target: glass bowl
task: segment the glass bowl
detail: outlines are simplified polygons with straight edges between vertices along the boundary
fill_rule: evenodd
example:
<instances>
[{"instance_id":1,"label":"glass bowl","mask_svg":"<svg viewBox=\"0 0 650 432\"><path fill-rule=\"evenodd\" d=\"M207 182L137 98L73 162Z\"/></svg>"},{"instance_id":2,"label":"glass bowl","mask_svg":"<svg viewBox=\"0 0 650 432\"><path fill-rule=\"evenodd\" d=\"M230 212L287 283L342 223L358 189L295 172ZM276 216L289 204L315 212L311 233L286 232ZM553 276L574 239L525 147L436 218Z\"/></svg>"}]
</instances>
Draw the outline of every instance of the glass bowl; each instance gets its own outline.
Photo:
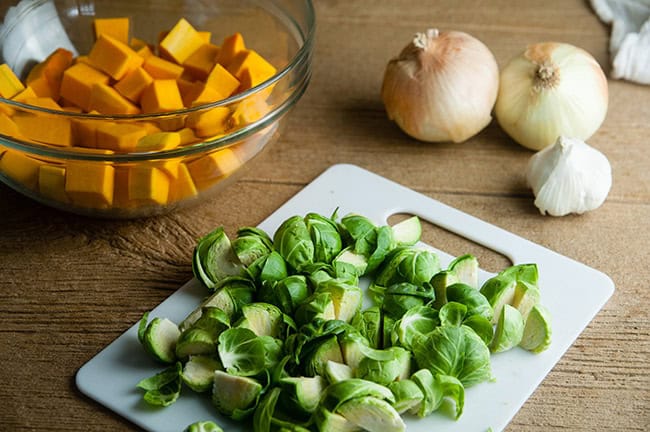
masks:
<instances>
[{"instance_id":1,"label":"glass bowl","mask_svg":"<svg viewBox=\"0 0 650 432\"><path fill-rule=\"evenodd\" d=\"M251 163L260 152L278 139L289 111L301 97L309 83L315 21L311 0L176 0L154 1L74 0L24 0L8 10L0 29L0 63L5 63L23 83L33 67L61 47L73 52L74 62L82 62L96 40L93 25L95 18L129 17L130 36L146 42L152 49L182 17L216 46L237 32L242 35L247 49L254 50L276 69L273 76L216 102L193 104L179 109L150 114L102 114L66 107L66 101L57 100L63 108L53 107L30 98L0 98L0 179L15 190L44 204L66 211L95 217L132 218L161 214L202 201L218 192ZM184 75L176 80L179 87L192 81Z\"/></svg>"}]
</instances>

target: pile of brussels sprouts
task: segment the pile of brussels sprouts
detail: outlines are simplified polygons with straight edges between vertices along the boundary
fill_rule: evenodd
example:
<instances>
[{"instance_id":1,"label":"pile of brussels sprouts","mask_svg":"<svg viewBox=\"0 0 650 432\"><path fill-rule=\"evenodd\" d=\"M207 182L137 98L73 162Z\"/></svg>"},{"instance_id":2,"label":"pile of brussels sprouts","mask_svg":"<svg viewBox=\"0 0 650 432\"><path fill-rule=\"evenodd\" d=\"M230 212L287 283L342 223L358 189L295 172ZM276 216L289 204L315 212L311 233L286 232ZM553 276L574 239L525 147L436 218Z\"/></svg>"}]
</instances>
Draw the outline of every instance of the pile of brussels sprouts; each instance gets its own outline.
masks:
<instances>
[{"instance_id":1,"label":"pile of brussels sprouts","mask_svg":"<svg viewBox=\"0 0 650 432\"><path fill-rule=\"evenodd\" d=\"M147 402L165 407L178 399L182 387L209 394L217 412L236 420L251 421L254 431L404 431L403 413L424 417L439 409L456 419L462 414L465 388L491 379L490 352L501 352L517 346L538 353L550 345L550 322L547 310L541 307L536 264L522 264L509 267L479 286L477 259L470 255L459 256L443 270L435 253L420 244L421 224L415 216L391 226L378 226L362 215L350 214L339 219L335 212L330 218L315 213L292 217L283 222L272 237L258 228L242 227L232 242L220 227L199 240L193 255L193 272L211 294L178 325L167 318L143 316L137 335L148 353L169 367L138 384ZM221 431L211 419L188 425L188 431ZM364 293L358 282L367 281L372 305L364 308Z\"/></svg>"}]
</instances>

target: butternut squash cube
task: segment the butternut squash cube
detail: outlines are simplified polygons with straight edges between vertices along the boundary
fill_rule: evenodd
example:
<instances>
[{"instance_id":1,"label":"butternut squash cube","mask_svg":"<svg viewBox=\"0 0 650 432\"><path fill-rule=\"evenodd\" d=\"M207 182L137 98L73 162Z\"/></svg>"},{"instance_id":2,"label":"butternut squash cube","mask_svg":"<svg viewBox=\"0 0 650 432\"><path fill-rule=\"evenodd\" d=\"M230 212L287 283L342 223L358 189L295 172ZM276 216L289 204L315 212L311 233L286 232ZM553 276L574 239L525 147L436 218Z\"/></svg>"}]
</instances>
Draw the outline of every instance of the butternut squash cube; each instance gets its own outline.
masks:
<instances>
[{"instance_id":1,"label":"butternut squash cube","mask_svg":"<svg viewBox=\"0 0 650 432\"><path fill-rule=\"evenodd\" d=\"M156 204L166 204L169 196L170 179L165 174L162 170L153 167L139 166L134 166L129 169L128 188L129 199L140 202Z\"/></svg>"},{"instance_id":2,"label":"butternut squash cube","mask_svg":"<svg viewBox=\"0 0 650 432\"><path fill-rule=\"evenodd\" d=\"M179 163L178 166L176 179L170 184L169 201L171 203L198 196L198 191L189 171L187 167L184 163Z\"/></svg>"},{"instance_id":3,"label":"butternut squash cube","mask_svg":"<svg viewBox=\"0 0 650 432\"><path fill-rule=\"evenodd\" d=\"M0 97L7 99L10 99L25 88L21 81L14 73L9 66L5 62L5 64L0 65Z\"/></svg>"},{"instance_id":4,"label":"butternut squash cube","mask_svg":"<svg viewBox=\"0 0 650 432\"><path fill-rule=\"evenodd\" d=\"M159 48L162 54L169 58L173 59L177 64L183 64L187 58L205 43L203 38L185 18L181 18L163 39L159 42Z\"/></svg>"},{"instance_id":5,"label":"butternut squash cube","mask_svg":"<svg viewBox=\"0 0 650 432\"><path fill-rule=\"evenodd\" d=\"M6 176L30 189L36 189L38 182L38 173L41 162L28 156L21 152L11 149L7 149L0 160L0 169Z\"/></svg>"},{"instance_id":6,"label":"butternut squash cube","mask_svg":"<svg viewBox=\"0 0 650 432\"><path fill-rule=\"evenodd\" d=\"M213 88L221 94L222 94L224 98L231 96L236 91L240 85L240 81L220 64L216 64L210 72L204 83Z\"/></svg>"},{"instance_id":7,"label":"butternut squash cube","mask_svg":"<svg viewBox=\"0 0 650 432\"><path fill-rule=\"evenodd\" d=\"M66 168L62 166L50 164L45 164L40 166L38 180L39 192L45 197L61 203L68 203L70 200L65 191Z\"/></svg>"},{"instance_id":8,"label":"butternut squash cube","mask_svg":"<svg viewBox=\"0 0 650 432\"><path fill-rule=\"evenodd\" d=\"M14 137L18 138L24 136L20 132L19 128L11 118L6 114L0 111L0 134L10 137Z\"/></svg>"},{"instance_id":9,"label":"butternut squash cube","mask_svg":"<svg viewBox=\"0 0 650 432\"><path fill-rule=\"evenodd\" d=\"M17 102L23 103L27 103L26 100L36 98L38 97L34 91L31 87L27 86L21 91L12 97L11 99Z\"/></svg>"},{"instance_id":10,"label":"butternut squash cube","mask_svg":"<svg viewBox=\"0 0 650 432\"><path fill-rule=\"evenodd\" d=\"M110 80L109 76L85 63L76 63L64 72L61 85L61 97L74 104L80 107L85 111L90 111L89 107L90 103L91 90L94 84L108 84Z\"/></svg>"},{"instance_id":11,"label":"butternut squash cube","mask_svg":"<svg viewBox=\"0 0 650 432\"><path fill-rule=\"evenodd\" d=\"M211 186L224 177L229 175L237 169L242 164L234 152L230 148L220 150L216 151L187 163L187 167L194 183L199 190L203 190Z\"/></svg>"},{"instance_id":12,"label":"butternut squash cube","mask_svg":"<svg viewBox=\"0 0 650 432\"><path fill-rule=\"evenodd\" d=\"M101 114L112 115L119 115L136 114L140 113L140 109L135 105L123 96L115 89L107 84L97 83L92 86L89 106L90 110L94 110Z\"/></svg>"},{"instance_id":13,"label":"butternut squash cube","mask_svg":"<svg viewBox=\"0 0 650 432\"><path fill-rule=\"evenodd\" d=\"M117 80L121 79L131 70L142 65L145 60L126 44L106 34L101 34L91 49L88 55L89 60L93 65L113 78Z\"/></svg>"},{"instance_id":14,"label":"butternut squash cube","mask_svg":"<svg viewBox=\"0 0 650 432\"><path fill-rule=\"evenodd\" d=\"M99 38L103 34L108 35L125 44L128 44L129 38L129 31L130 21L128 17L119 17L115 18L95 18L93 23L94 27L95 39Z\"/></svg>"},{"instance_id":15,"label":"butternut squash cube","mask_svg":"<svg viewBox=\"0 0 650 432\"><path fill-rule=\"evenodd\" d=\"M142 93L140 101L143 113L156 113L178 110L184 108L183 103L177 83L175 80L162 79L164 80L154 80Z\"/></svg>"},{"instance_id":16,"label":"butternut squash cube","mask_svg":"<svg viewBox=\"0 0 650 432\"><path fill-rule=\"evenodd\" d=\"M184 69L192 75L196 79L201 80L205 80L216 63L216 58L219 52L219 47L215 45L207 43L204 43L184 61L183 65Z\"/></svg>"},{"instance_id":17,"label":"butternut squash cube","mask_svg":"<svg viewBox=\"0 0 650 432\"><path fill-rule=\"evenodd\" d=\"M141 66L128 73L122 80L115 83L114 88L122 95L134 103L139 103L141 95L145 88L149 86L153 81L153 79Z\"/></svg>"},{"instance_id":18,"label":"butternut squash cube","mask_svg":"<svg viewBox=\"0 0 650 432\"><path fill-rule=\"evenodd\" d=\"M230 110L225 107L216 107L205 111L193 112L189 114L186 122L186 126L194 129L195 133L198 137L207 137L223 133L227 130L227 121L230 115Z\"/></svg>"},{"instance_id":19,"label":"butternut squash cube","mask_svg":"<svg viewBox=\"0 0 650 432\"><path fill-rule=\"evenodd\" d=\"M55 100L58 100L60 95L60 89L63 75L66 69L70 67L73 61L73 52L62 48L58 48L43 61L32 68L25 81L28 87L32 87L38 97L50 97Z\"/></svg>"},{"instance_id":20,"label":"butternut squash cube","mask_svg":"<svg viewBox=\"0 0 650 432\"><path fill-rule=\"evenodd\" d=\"M155 56L150 56L145 59L143 65L144 70L154 79L176 79L180 78L184 71L183 67L159 57Z\"/></svg>"},{"instance_id":21,"label":"butternut squash cube","mask_svg":"<svg viewBox=\"0 0 650 432\"><path fill-rule=\"evenodd\" d=\"M226 97L213 87L199 81L191 83L184 91L181 91L181 93L184 105L187 107L197 106L197 105L215 102L223 99Z\"/></svg>"},{"instance_id":22,"label":"butternut squash cube","mask_svg":"<svg viewBox=\"0 0 650 432\"><path fill-rule=\"evenodd\" d=\"M261 83L272 77L276 72L276 68L267 61L254 50L246 50L237 54L226 69L240 81L244 78L244 71L248 69L247 78L249 87L253 87Z\"/></svg>"},{"instance_id":23,"label":"butternut squash cube","mask_svg":"<svg viewBox=\"0 0 650 432\"><path fill-rule=\"evenodd\" d=\"M225 38L220 48L219 54L217 58L218 63L219 63L225 67L227 67L236 55L240 52L246 50L243 36L238 32Z\"/></svg>"},{"instance_id":24,"label":"butternut squash cube","mask_svg":"<svg viewBox=\"0 0 650 432\"><path fill-rule=\"evenodd\" d=\"M197 142L201 140L194 134L194 133L193 129L189 128L188 126L177 131L179 135L181 141L180 144L182 146L192 144Z\"/></svg>"},{"instance_id":25,"label":"butternut squash cube","mask_svg":"<svg viewBox=\"0 0 650 432\"><path fill-rule=\"evenodd\" d=\"M114 186L114 169L111 165L85 162L70 162L67 166L66 174L65 189L66 193L74 204L84 207L95 208L110 208L113 202Z\"/></svg>"},{"instance_id":26,"label":"butternut squash cube","mask_svg":"<svg viewBox=\"0 0 650 432\"><path fill-rule=\"evenodd\" d=\"M181 136L176 132L158 132L156 133L148 134L138 140L135 151L140 152L162 151L174 149L180 145L181 141Z\"/></svg>"},{"instance_id":27,"label":"butternut squash cube","mask_svg":"<svg viewBox=\"0 0 650 432\"><path fill-rule=\"evenodd\" d=\"M31 140L61 147L68 147L73 145L72 132L72 127L70 119L61 116L35 115L24 113L18 113L12 118L23 135Z\"/></svg>"},{"instance_id":28,"label":"butternut squash cube","mask_svg":"<svg viewBox=\"0 0 650 432\"><path fill-rule=\"evenodd\" d=\"M121 123L103 123L96 128L96 148L111 150L122 153L135 151L138 141L147 134L147 129L137 124Z\"/></svg>"},{"instance_id":29,"label":"butternut squash cube","mask_svg":"<svg viewBox=\"0 0 650 432\"><path fill-rule=\"evenodd\" d=\"M61 111L62 107L54 100L50 97L35 97L31 98L25 98L24 103L38 107L43 108L49 109L57 111Z\"/></svg>"},{"instance_id":30,"label":"butternut squash cube","mask_svg":"<svg viewBox=\"0 0 650 432\"><path fill-rule=\"evenodd\" d=\"M75 146L87 148L97 148L97 130L100 125L104 123L103 121L90 119L72 119L73 142Z\"/></svg>"}]
</instances>

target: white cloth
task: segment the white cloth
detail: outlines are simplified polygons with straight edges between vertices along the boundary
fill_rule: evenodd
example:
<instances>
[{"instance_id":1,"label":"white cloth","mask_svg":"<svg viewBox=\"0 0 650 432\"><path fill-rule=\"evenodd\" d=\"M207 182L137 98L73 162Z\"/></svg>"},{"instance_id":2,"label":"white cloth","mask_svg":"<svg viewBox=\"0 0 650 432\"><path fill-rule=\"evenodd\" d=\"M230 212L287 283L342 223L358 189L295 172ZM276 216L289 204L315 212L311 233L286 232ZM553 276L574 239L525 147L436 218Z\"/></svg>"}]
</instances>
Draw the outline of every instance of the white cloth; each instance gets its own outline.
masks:
<instances>
[{"instance_id":1,"label":"white cloth","mask_svg":"<svg viewBox=\"0 0 650 432\"><path fill-rule=\"evenodd\" d=\"M611 25L611 31L609 48L612 65L611 77L617 79L624 79L643 84L650 84L650 0L590 0L591 6L602 21Z\"/></svg>"}]
</instances>

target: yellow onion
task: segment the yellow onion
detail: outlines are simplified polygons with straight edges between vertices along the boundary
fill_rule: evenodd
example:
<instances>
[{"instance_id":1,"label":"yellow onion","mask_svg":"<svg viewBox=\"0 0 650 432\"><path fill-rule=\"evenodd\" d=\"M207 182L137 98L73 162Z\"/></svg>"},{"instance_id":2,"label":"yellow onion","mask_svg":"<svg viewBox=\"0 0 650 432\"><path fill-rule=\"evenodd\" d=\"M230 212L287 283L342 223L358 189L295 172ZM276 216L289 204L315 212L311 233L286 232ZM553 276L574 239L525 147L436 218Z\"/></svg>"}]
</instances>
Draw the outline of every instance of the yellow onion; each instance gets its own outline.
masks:
<instances>
[{"instance_id":1,"label":"yellow onion","mask_svg":"<svg viewBox=\"0 0 650 432\"><path fill-rule=\"evenodd\" d=\"M465 141L479 132L490 123L492 110L498 93L498 66L492 53L481 41L464 32L430 29L423 33L417 33L409 44L386 66L381 92L382 98L389 118L395 121L404 132L421 141L438 142L450 141L457 142Z\"/></svg>"},{"instance_id":2,"label":"yellow onion","mask_svg":"<svg viewBox=\"0 0 650 432\"><path fill-rule=\"evenodd\" d=\"M501 71L499 93L495 107L495 115L500 126L518 143L533 150L540 150L555 143L559 136L567 136L585 141L600 127L606 115L608 104L608 89L607 80L598 62L587 51L566 43L545 42L531 45L523 52L511 60Z\"/></svg>"}]
</instances>

